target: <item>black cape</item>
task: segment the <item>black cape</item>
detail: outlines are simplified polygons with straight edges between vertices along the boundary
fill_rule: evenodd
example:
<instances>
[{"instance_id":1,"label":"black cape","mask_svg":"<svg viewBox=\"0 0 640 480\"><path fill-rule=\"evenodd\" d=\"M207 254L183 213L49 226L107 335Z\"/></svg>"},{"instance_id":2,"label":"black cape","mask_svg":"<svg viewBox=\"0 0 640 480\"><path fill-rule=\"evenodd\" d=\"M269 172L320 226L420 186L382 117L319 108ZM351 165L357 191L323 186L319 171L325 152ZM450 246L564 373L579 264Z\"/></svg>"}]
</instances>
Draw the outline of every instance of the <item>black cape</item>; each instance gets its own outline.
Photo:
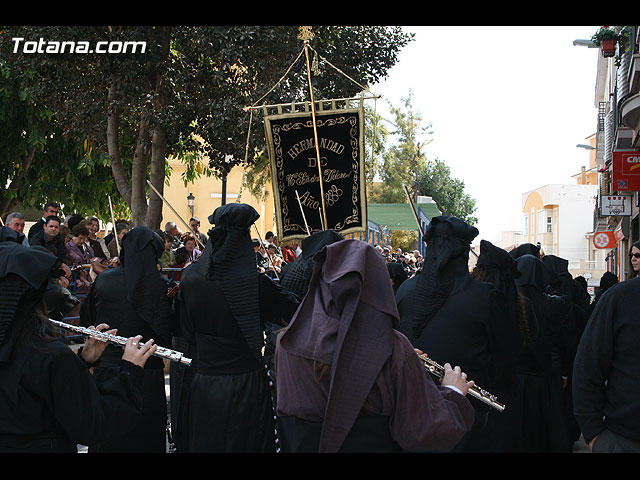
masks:
<instances>
[{"instance_id":1,"label":"black cape","mask_svg":"<svg viewBox=\"0 0 640 480\"><path fill-rule=\"evenodd\" d=\"M80 310L81 322L84 326L106 323L112 328L117 328L119 336L127 337L142 335L142 342L151 339L160 346L171 348L174 320L172 302L167 296L168 282L157 269L155 263L162 251L162 242L148 227L135 227L123 237L123 257L127 260L120 266L103 272L96 278ZM145 384L143 393L144 405L133 432L125 435L119 435L98 444L89 445L89 452L166 452L167 408L163 359L153 356L147 361L144 368ZM99 385L110 380L117 374L117 366L122 353L121 346L109 344L102 356L99 365L94 368L94 375Z\"/></svg>"},{"instance_id":2,"label":"black cape","mask_svg":"<svg viewBox=\"0 0 640 480\"><path fill-rule=\"evenodd\" d=\"M271 279L257 273L249 229L259 216L251 206L243 204L228 204L215 210L208 220L216 226L209 231L209 240L199 260L183 271L177 301L180 335L188 345L188 351L193 354L193 363L180 382L173 383L178 393L175 433L177 450L185 452L275 452L275 426L269 379L262 350L265 346L265 332L270 324L286 324L294 309L287 303L290 297L280 294Z\"/></svg>"},{"instance_id":3,"label":"black cape","mask_svg":"<svg viewBox=\"0 0 640 480\"><path fill-rule=\"evenodd\" d=\"M120 362L118 374L110 381L97 388L86 365L56 334L46 318L42 298L56 261L52 255L13 242L1 241L0 246L0 452L28 452L71 453L77 451L77 445L97 441L117 431L126 432L132 426L140 410L141 398L139 387L142 369L127 362Z\"/></svg>"},{"instance_id":4,"label":"black cape","mask_svg":"<svg viewBox=\"0 0 640 480\"><path fill-rule=\"evenodd\" d=\"M558 334L569 312L570 304L560 296L547 293L547 288L554 276L540 259L529 253L517 258L518 268L522 275L516 282L520 292L524 299L528 323L533 338L521 348L516 364L523 416L521 448L523 452L529 453L568 452L569 446L562 396L561 374L557 366L558 362L554 361Z\"/></svg>"}]
</instances>

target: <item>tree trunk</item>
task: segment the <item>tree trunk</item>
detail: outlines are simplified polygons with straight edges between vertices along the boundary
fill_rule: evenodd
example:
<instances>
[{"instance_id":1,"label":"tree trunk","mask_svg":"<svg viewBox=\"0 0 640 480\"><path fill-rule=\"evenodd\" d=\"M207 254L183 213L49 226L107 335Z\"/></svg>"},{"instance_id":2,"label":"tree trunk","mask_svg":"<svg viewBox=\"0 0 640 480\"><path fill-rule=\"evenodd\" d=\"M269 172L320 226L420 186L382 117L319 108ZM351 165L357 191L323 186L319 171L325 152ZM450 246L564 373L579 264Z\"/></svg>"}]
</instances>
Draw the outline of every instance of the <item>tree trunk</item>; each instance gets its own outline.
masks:
<instances>
[{"instance_id":1,"label":"tree trunk","mask_svg":"<svg viewBox=\"0 0 640 480\"><path fill-rule=\"evenodd\" d=\"M144 225L147 212L146 184L147 174L147 168L150 149L150 118L152 114L152 106L146 105L143 109L139 124L138 137L133 161L131 177L131 201L129 205L132 213L132 218L134 225Z\"/></svg>"},{"instance_id":2,"label":"tree trunk","mask_svg":"<svg viewBox=\"0 0 640 480\"><path fill-rule=\"evenodd\" d=\"M163 78L154 62L147 62L144 81L153 97L152 101L144 105L139 123L138 135L131 173L130 183L123 167L119 151L118 126L120 112L117 101L117 90L113 86L109 91L109 101L110 109L107 127L107 134L109 154L112 160L112 170L118 190L131 209L133 224L138 225L145 225L155 229L159 228L162 217L163 200L151 193L147 202L147 169L150 160L150 181L162 195L165 176L167 142L165 128L158 122L151 121L166 105L166 95L163 85ZM167 58L169 51L170 33L167 28L159 28L158 42L162 47L162 57Z\"/></svg>"},{"instance_id":3,"label":"tree trunk","mask_svg":"<svg viewBox=\"0 0 640 480\"><path fill-rule=\"evenodd\" d=\"M150 177L150 181L155 188L162 194L164 194L163 190L165 177L166 137L164 128L160 127L155 129L152 138L152 147ZM148 210L147 208L145 224L151 228L156 229L160 228L162 218L163 200L154 193L150 191Z\"/></svg>"},{"instance_id":4,"label":"tree trunk","mask_svg":"<svg viewBox=\"0 0 640 480\"><path fill-rule=\"evenodd\" d=\"M150 183L163 195L166 165L167 137L165 127L162 122L155 122L151 140L151 150ZM155 93L153 101L154 112L157 113L164 111L167 103L166 92L164 86L164 78L155 68L149 78L149 81L152 85ZM162 220L163 200L153 192L150 191L148 207L146 213L145 224L153 229L159 229ZM164 59L169 55L170 36L169 31L165 28L159 31L160 38L158 43L162 46L162 53Z\"/></svg>"},{"instance_id":5,"label":"tree trunk","mask_svg":"<svg viewBox=\"0 0 640 480\"><path fill-rule=\"evenodd\" d=\"M111 167L116 186L120 194L127 204L131 206L131 187L122 163L119 135L120 111L118 92L117 88L112 84L108 92L107 133L107 148L110 159Z\"/></svg>"}]
</instances>

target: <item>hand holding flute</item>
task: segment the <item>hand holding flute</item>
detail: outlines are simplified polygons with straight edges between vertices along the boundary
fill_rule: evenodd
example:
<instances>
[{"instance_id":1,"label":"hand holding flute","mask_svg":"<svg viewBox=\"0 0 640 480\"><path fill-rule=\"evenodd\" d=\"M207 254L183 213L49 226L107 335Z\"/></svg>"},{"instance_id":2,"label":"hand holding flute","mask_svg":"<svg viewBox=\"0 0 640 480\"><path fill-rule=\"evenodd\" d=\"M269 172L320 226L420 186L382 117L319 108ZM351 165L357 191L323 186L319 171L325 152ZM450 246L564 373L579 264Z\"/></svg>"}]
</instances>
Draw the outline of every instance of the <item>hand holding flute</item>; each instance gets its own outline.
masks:
<instances>
[{"instance_id":1,"label":"hand holding flute","mask_svg":"<svg viewBox=\"0 0 640 480\"><path fill-rule=\"evenodd\" d=\"M123 347L124 350L122 358L127 361L143 368L148 359L157 350L157 345L153 343L152 339L144 344L139 343L143 336L139 335L135 337L128 338ZM89 364L95 363L100 357L107 346L108 342L92 336L88 336L82 349L81 355L84 361ZM106 324L102 323L95 327L88 327L89 330L94 330L112 335L116 335L117 329L106 330L110 327Z\"/></svg>"},{"instance_id":2,"label":"hand holding flute","mask_svg":"<svg viewBox=\"0 0 640 480\"><path fill-rule=\"evenodd\" d=\"M443 369L443 375L441 378L441 385L453 387L460 391L463 395L467 395L469 389L475 385L475 381L467 381L467 377L466 373L462 372L460 366L452 367L449 363L445 363ZM427 357L425 353L418 349L415 349L416 353L423 359Z\"/></svg>"},{"instance_id":3,"label":"hand holding flute","mask_svg":"<svg viewBox=\"0 0 640 480\"><path fill-rule=\"evenodd\" d=\"M192 359L186 357L180 352L153 344L153 339L151 339L144 344L140 343L142 336L140 335L128 339L124 337L111 334L108 332L98 330L93 327L88 328L69 324L56 320L50 318L49 321L53 324L65 329L85 335L90 336L89 340L93 341L97 339L103 342L124 346L126 355L122 357L128 361L137 364L136 362L146 362L148 356L152 355L191 366ZM142 351L131 351L127 353L126 350L130 345ZM105 329L110 328L105 324L99 324L100 328ZM97 346L91 343L90 350ZM103 352L107 345L104 345L100 354ZM91 358L96 355L90 352ZM99 354L95 359L99 358ZM149 355L146 355L148 351Z\"/></svg>"},{"instance_id":4,"label":"hand holding flute","mask_svg":"<svg viewBox=\"0 0 640 480\"><path fill-rule=\"evenodd\" d=\"M463 395L467 395L469 389L473 387L476 383L472 380L468 382L466 373L462 372L460 366L451 367L450 363L444 363L444 375L441 382L441 385L454 387L461 391Z\"/></svg>"},{"instance_id":5,"label":"hand holding flute","mask_svg":"<svg viewBox=\"0 0 640 480\"><path fill-rule=\"evenodd\" d=\"M459 389L466 395L467 393L480 401L501 412L505 410L505 405L499 402L496 396L481 388L472 381L467 381L466 376L457 365L453 370L448 362L444 367L432 360L425 354L419 350L415 349L419 357L428 371L433 375L441 379L443 386L447 375L449 376L447 381L449 385L454 385L458 388L458 384L464 385L464 389Z\"/></svg>"}]
</instances>

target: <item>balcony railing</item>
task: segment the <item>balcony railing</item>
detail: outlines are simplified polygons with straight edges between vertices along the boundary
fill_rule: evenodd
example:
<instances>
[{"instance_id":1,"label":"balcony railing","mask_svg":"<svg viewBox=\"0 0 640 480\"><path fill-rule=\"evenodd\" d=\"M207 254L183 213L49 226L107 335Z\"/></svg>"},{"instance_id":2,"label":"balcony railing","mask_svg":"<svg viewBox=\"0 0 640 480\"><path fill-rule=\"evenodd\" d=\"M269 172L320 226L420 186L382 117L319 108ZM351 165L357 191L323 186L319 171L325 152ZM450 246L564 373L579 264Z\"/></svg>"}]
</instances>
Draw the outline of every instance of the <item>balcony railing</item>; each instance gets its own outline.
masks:
<instances>
[{"instance_id":1,"label":"balcony railing","mask_svg":"<svg viewBox=\"0 0 640 480\"><path fill-rule=\"evenodd\" d=\"M595 261L586 261L582 260L580 261L570 261L568 267L569 270L582 271L607 271L607 262L603 260Z\"/></svg>"}]
</instances>

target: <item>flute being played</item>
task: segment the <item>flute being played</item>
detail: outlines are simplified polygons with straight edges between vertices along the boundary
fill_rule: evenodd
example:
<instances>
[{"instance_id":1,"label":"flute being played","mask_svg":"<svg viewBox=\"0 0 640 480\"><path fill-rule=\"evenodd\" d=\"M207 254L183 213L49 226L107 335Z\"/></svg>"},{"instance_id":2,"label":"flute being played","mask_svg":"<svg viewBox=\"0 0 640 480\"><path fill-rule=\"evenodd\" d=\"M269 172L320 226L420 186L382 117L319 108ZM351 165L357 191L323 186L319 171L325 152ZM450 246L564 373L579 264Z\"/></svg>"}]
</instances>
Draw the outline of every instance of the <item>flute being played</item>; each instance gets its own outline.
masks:
<instances>
[{"instance_id":1,"label":"flute being played","mask_svg":"<svg viewBox=\"0 0 640 480\"><path fill-rule=\"evenodd\" d=\"M468 394L497 410L501 412L505 409L505 405L498 402L497 397L476 385L474 385L468 389ZM418 354L424 365L431 374L439 378L444 377L444 368L425 354Z\"/></svg>"},{"instance_id":2,"label":"flute being played","mask_svg":"<svg viewBox=\"0 0 640 480\"><path fill-rule=\"evenodd\" d=\"M79 326L69 324L59 321L53 319L49 319L50 322L57 326L74 332L93 337L99 340L119 345L125 345L128 339L125 337L109 334L108 333ZM185 357L183 353L156 345L157 348L153 355L190 366L192 361L190 358Z\"/></svg>"}]
</instances>

